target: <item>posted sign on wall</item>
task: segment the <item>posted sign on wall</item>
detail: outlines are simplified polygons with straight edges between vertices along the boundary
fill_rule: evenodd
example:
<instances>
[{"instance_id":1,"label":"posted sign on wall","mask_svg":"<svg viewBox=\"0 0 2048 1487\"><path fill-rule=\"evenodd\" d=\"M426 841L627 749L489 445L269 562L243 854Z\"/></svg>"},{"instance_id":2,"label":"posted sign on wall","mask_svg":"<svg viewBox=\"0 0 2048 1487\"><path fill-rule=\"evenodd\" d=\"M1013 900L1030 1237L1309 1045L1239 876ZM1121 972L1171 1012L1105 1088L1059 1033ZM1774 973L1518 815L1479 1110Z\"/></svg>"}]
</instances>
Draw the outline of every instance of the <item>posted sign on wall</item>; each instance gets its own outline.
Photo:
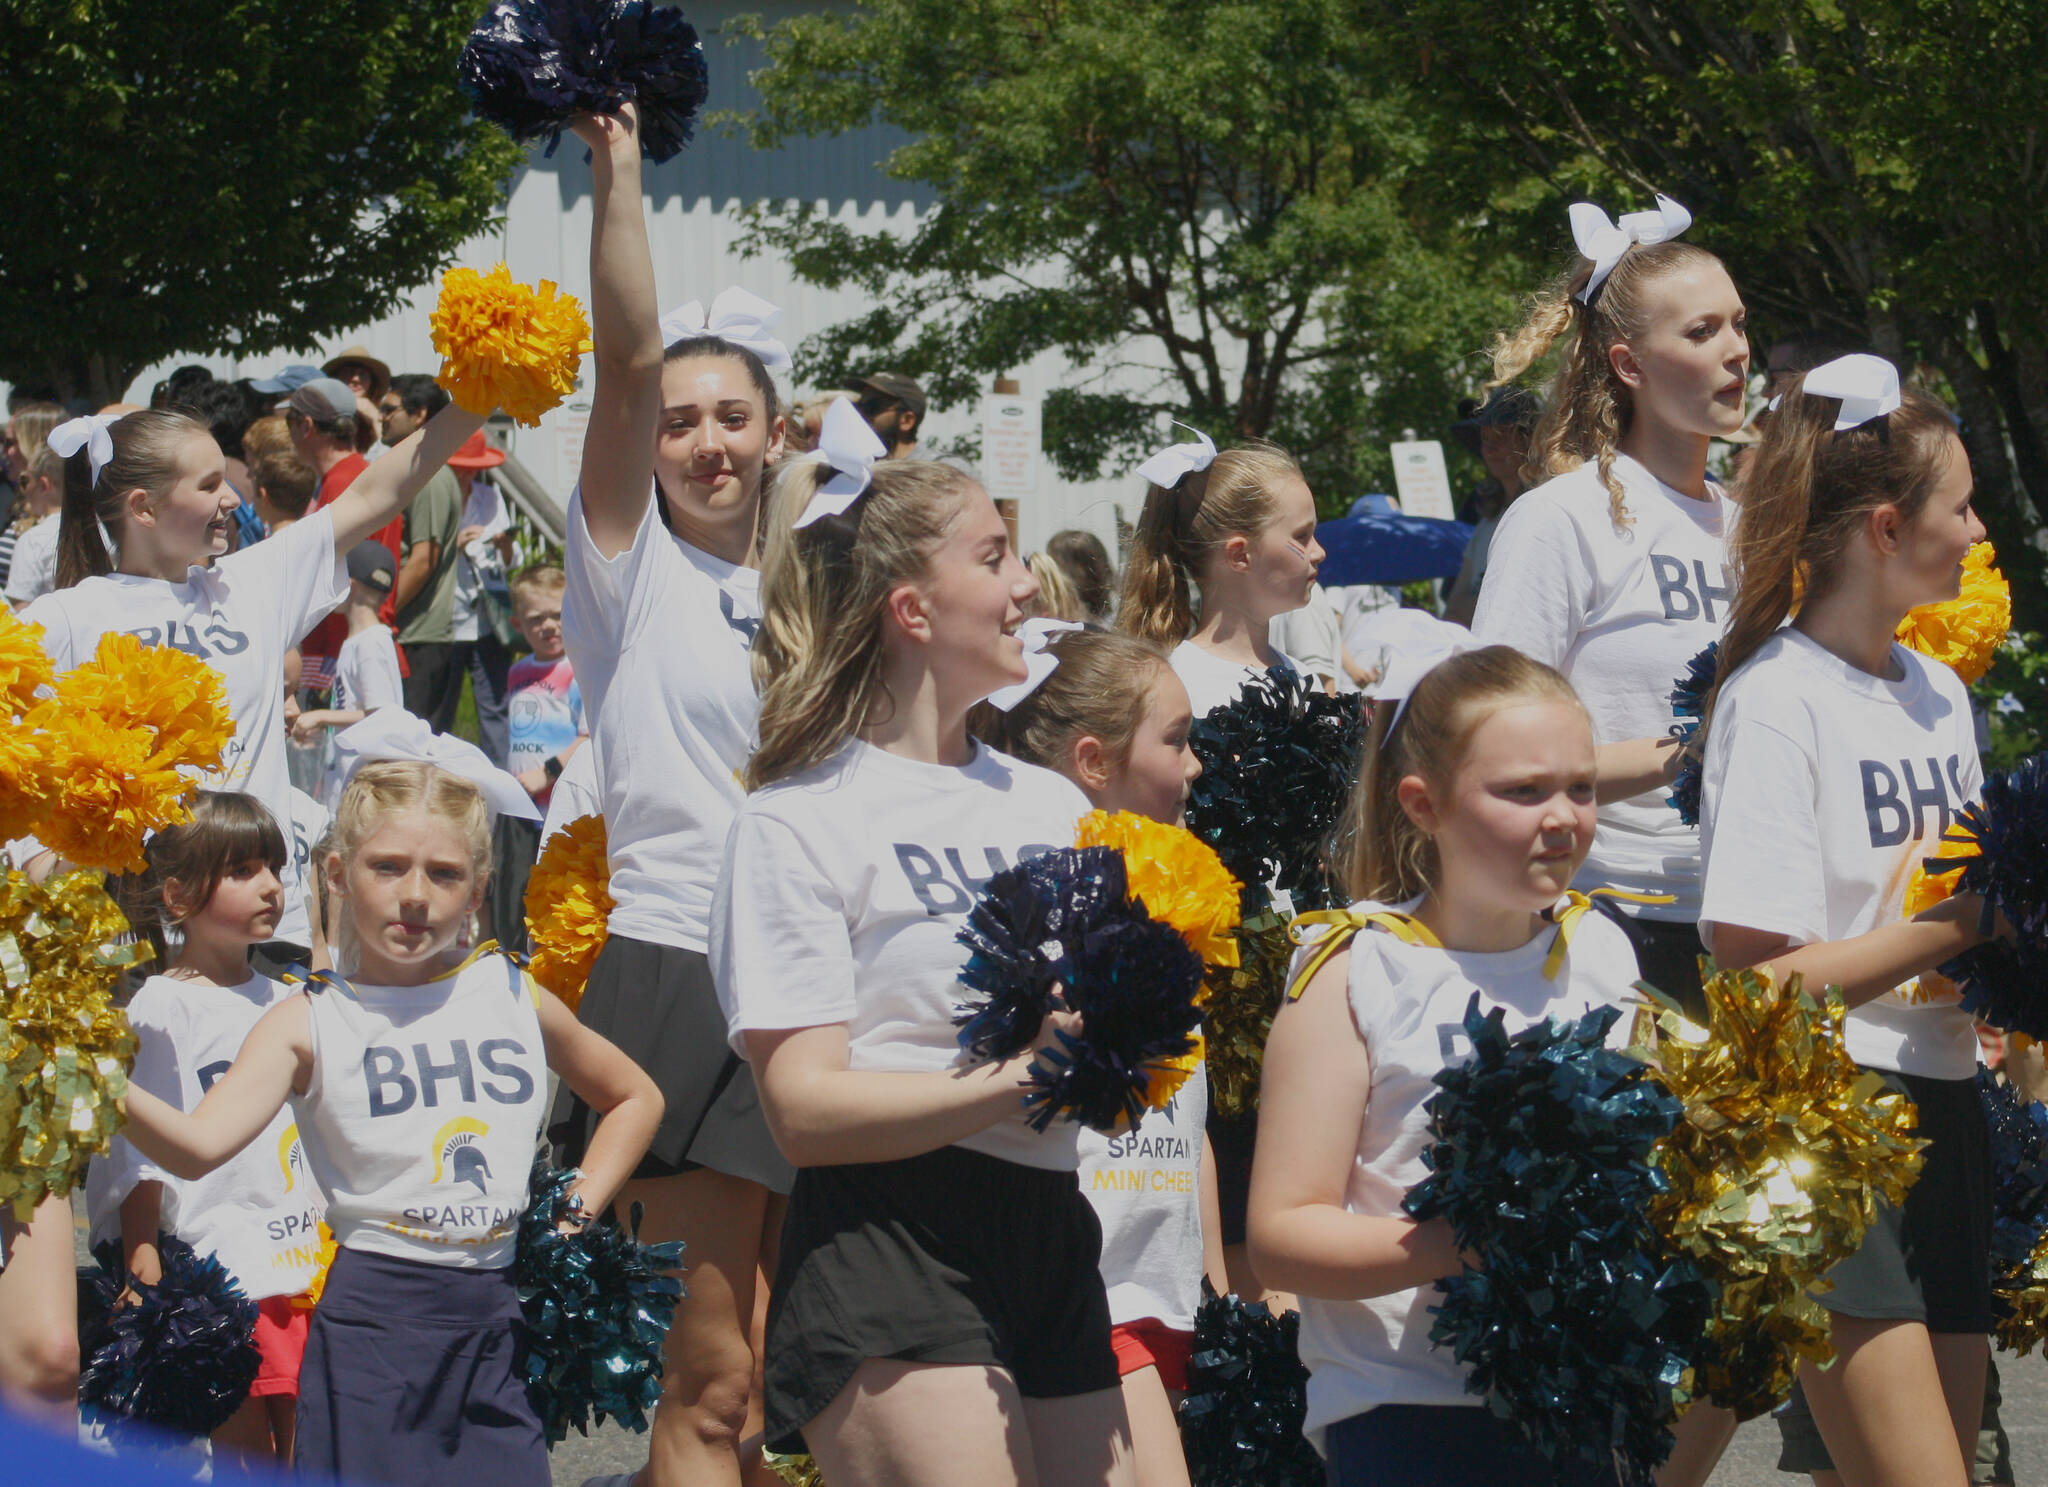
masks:
<instances>
[{"instance_id":1,"label":"posted sign on wall","mask_svg":"<svg viewBox=\"0 0 2048 1487\"><path fill-rule=\"evenodd\" d=\"M1447 519L1455 518L1455 506L1441 442L1428 441L1393 442L1390 449L1394 465L1396 485L1402 511L1405 515Z\"/></svg>"},{"instance_id":2,"label":"posted sign on wall","mask_svg":"<svg viewBox=\"0 0 2048 1487\"><path fill-rule=\"evenodd\" d=\"M1013 500L1037 494L1041 459L1041 400L1037 395L997 394L982 399L982 447L981 470L984 485L992 499Z\"/></svg>"}]
</instances>

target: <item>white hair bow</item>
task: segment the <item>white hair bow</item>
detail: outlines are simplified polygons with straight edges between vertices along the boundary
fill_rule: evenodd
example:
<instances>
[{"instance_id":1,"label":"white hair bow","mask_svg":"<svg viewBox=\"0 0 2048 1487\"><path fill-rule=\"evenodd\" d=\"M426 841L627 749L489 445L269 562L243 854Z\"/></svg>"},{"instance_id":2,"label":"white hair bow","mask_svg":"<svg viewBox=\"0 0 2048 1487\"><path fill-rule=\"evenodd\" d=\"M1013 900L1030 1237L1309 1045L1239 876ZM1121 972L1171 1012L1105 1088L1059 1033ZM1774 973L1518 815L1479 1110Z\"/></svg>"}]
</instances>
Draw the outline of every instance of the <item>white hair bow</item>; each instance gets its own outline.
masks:
<instances>
[{"instance_id":1,"label":"white hair bow","mask_svg":"<svg viewBox=\"0 0 2048 1487\"><path fill-rule=\"evenodd\" d=\"M1690 227L1694 218L1686 208L1659 192L1656 209L1624 214L1617 222L1610 220L1605 211L1591 202L1578 202L1569 207L1569 218L1578 252L1595 264L1586 287L1576 296L1583 304L1589 301L1631 245L1651 245L1676 239Z\"/></svg>"},{"instance_id":2,"label":"white hair bow","mask_svg":"<svg viewBox=\"0 0 2048 1487\"><path fill-rule=\"evenodd\" d=\"M1187 473L1205 471L1216 458L1217 450L1212 440L1204 433L1176 421L1175 426L1187 429L1196 436L1194 442L1175 444L1151 456L1135 471L1139 477L1166 489L1174 488Z\"/></svg>"},{"instance_id":3,"label":"white hair bow","mask_svg":"<svg viewBox=\"0 0 2048 1487\"><path fill-rule=\"evenodd\" d=\"M1853 353L1807 371L1800 388L1806 396L1839 398L1842 402L1833 428L1837 432L1852 428L1900 409L1903 402L1900 377L1896 366L1884 358L1866 353Z\"/></svg>"},{"instance_id":4,"label":"white hair bow","mask_svg":"<svg viewBox=\"0 0 2048 1487\"><path fill-rule=\"evenodd\" d=\"M708 315L701 301L693 300L661 317L659 328L664 347L691 336L713 336L753 352L769 371L789 369L793 362L783 342L772 335L783 313L779 308L735 285L720 292L712 302Z\"/></svg>"},{"instance_id":5,"label":"white hair bow","mask_svg":"<svg viewBox=\"0 0 2048 1487\"><path fill-rule=\"evenodd\" d=\"M1478 642L1466 627L1436 618L1421 610L1402 610L1403 626L1385 636L1389 655L1378 680L1362 688L1363 694L1379 701L1395 701L1396 709L1388 731L1399 722L1412 692L1426 674L1453 656L1477 648Z\"/></svg>"},{"instance_id":6,"label":"white hair bow","mask_svg":"<svg viewBox=\"0 0 2048 1487\"><path fill-rule=\"evenodd\" d=\"M363 763L392 760L425 762L475 783L488 805L498 814L539 821L542 815L517 779L491 762L476 745L451 735L434 732L426 721L398 706L385 706L335 735L336 760L345 781Z\"/></svg>"},{"instance_id":7,"label":"white hair bow","mask_svg":"<svg viewBox=\"0 0 2048 1487\"><path fill-rule=\"evenodd\" d=\"M832 473L819 487L793 525L799 530L825 517L843 514L865 493L871 483L873 464L887 454L886 448L851 400L839 397L826 409L817 449L802 458L802 462L824 463Z\"/></svg>"},{"instance_id":8,"label":"white hair bow","mask_svg":"<svg viewBox=\"0 0 2048 1487\"><path fill-rule=\"evenodd\" d=\"M103 469L115 457L110 428L124 414L96 414L74 418L54 428L45 441L61 457L67 459L83 448L87 449L92 483L96 485Z\"/></svg>"},{"instance_id":9,"label":"white hair bow","mask_svg":"<svg viewBox=\"0 0 2048 1487\"><path fill-rule=\"evenodd\" d=\"M1018 628L1017 634L1023 645L1027 675L1024 680L990 694L986 701L1001 711L1008 712L1034 692L1057 668L1060 658L1048 648L1054 634L1082 630L1086 626L1075 622L1040 617L1025 620Z\"/></svg>"}]
</instances>

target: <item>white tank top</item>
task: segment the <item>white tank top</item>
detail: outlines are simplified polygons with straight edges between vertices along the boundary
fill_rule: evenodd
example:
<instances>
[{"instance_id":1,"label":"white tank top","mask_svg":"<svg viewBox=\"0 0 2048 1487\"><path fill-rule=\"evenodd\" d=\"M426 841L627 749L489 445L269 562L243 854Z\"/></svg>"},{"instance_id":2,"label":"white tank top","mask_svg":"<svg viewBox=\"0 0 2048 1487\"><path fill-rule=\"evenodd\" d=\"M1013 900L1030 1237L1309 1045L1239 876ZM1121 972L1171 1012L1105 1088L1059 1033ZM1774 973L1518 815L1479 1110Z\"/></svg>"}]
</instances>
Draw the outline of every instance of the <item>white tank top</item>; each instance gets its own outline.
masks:
<instances>
[{"instance_id":1,"label":"white tank top","mask_svg":"<svg viewBox=\"0 0 2048 1487\"><path fill-rule=\"evenodd\" d=\"M384 987L326 978L310 989L314 1073L307 1094L293 1098L306 1156L328 1200L327 1219L339 1246L449 1267L491 1269L511 1264L544 1109L548 1075L533 981L510 958L486 948L449 973L418 987Z\"/></svg>"},{"instance_id":2,"label":"white tank top","mask_svg":"<svg viewBox=\"0 0 2048 1487\"><path fill-rule=\"evenodd\" d=\"M1079 1137L1081 1189L1099 1218L1103 1233L1100 1269L1107 1289L1113 1326L1153 1318L1174 1329L1191 1331L1204 1269L1199 1193L1199 1176L1208 1103L1206 1064L1201 1064L1164 1107L1147 1111L1135 1129L1112 1135L1084 1128Z\"/></svg>"}]
</instances>

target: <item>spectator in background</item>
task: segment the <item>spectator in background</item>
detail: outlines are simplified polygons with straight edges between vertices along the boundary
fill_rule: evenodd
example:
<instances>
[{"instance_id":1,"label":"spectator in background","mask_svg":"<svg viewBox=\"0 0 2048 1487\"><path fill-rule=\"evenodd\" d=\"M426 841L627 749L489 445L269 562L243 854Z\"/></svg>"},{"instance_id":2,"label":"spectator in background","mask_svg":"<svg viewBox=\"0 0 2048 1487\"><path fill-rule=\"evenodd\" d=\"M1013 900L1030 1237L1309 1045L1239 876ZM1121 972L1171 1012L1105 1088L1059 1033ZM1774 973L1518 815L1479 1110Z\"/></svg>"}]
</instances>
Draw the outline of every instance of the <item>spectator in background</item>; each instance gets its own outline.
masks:
<instances>
[{"instance_id":1,"label":"spectator in background","mask_svg":"<svg viewBox=\"0 0 2048 1487\"><path fill-rule=\"evenodd\" d=\"M451 625L455 655L447 724L430 719L443 732L451 727L464 673L469 677L477 720L479 745L493 761L504 767L509 747L507 680L511 662L509 646L513 635L504 571L510 554L510 516L496 488L477 474L504 463L504 453L488 445L480 429L447 462L462 489L464 505L457 537L458 556Z\"/></svg>"},{"instance_id":2,"label":"spectator in background","mask_svg":"<svg viewBox=\"0 0 2048 1487\"><path fill-rule=\"evenodd\" d=\"M302 386L322 376L320 368L307 364L292 364L282 369L274 378L250 380L248 387L257 395L268 400L266 407L267 411L281 411L282 405L278 400L286 397Z\"/></svg>"},{"instance_id":3,"label":"spectator in background","mask_svg":"<svg viewBox=\"0 0 2048 1487\"><path fill-rule=\"evenodd\" d=\"M918 459L917 446L920 426L926 411L925 393L917 382L900 373L884 371L857 380L857 407L888 449L887 459Z\"/></svg>"},{"instance_id":4,"label":"spectator in background","mask_svg":"<svg viewBox=\"0 0 2048 1487\"><path fill-rule=\"evenodd\" d=\"M317 474L287 445L280 449L270 449L252 456L250 478L255 490L254 502L268 534L274 537L304 517L310 506L318 485Z\"/></svg>"},{"instance_id":5,"label":"spectator in background","mask_svg":"<svg viewBox=\"0 0 2048 1487\"><path fill-rule=\"evenodd\" d=\"M1045 618L1082 623L1086 618L1078 596L1064 569L1045 552L1035 552L1026 557L1026 565L1039 585L1039 592L1023 606L1027 617Z\"/></svg>"},{"instance_id":6,"label":"spectator in background","mask_svg":"<svg viewBox=\"0 0 2048 1487\"><path fill-rule=\"evenodd\" d=\"M531 650L509 670L509 742L507 766L543 812L548 809L556 782L587 740L588 725L563 639L562 612L567 577L558 566L534 565L523 569L509 581L514 625ZM526 881L542 841L540 823L500 814L494 824L494 861L489 892L489 932L505 949L522 953L529 947L522 905Z\"/></svg>"},{"instance_id":7,"label":"spectator in background","mask_svg":"<svg viewBox=\"0 0 2048 1487\"><path fill-rule=\"evenodd\" d=\"M8 489L4 531L0 529L0 586L6 582L18 538L55 509L52 505L39 506L29 498L29 468L36 454L40 452L49 433L66 415L56 402L25 401L16 403L10 398L10 418L4 437L5 473ZM61 505L61 472L57 481L56 505Z\"/></svg>"},{"instance_id":8,"label":"spectator in background","mask_svg":"<svg viewBox=\"0 0 2048 1487\"><path fill-rule=\"evenodd\" d=\"M1047 542L1046 553L1060 566L1074 590L1082 612L1078 618L1107 626L1113 614L1117 584L1116 568L1103 542L1091 532L1079 529L1066 529L1054 534Z\"/></svg>"},{"instance_id":9,"label":"spectator in background","mask_svg":"<svg viewBox=\"0 0 2048 1487\"><path fill-rule=\"evenodd\" d=\"M445 469L435 474L408 510L404 526L404 549L395 597L400 643L405 649L410 670L405 689L406 708L441 732L452 729L467 667L467 654L458 650L452 629L464 492L455 474ZM402 441L450 400L447 393L429 375L406 374L393 378L381 404L386 441Z\"/></svg>"},{"instance_id":10,"label":"spectator in background","mask_svg":"<svg viewBox=\"0 0 2048 1487\"><path fill-rule=\"evenodd\" d=\"M286 400L287 426L295 452L320 475L313 509L330 505L369 465L355 447L358 424L355 393L336 379L316 377L299 385ZM302 667L301 686L323 692L331 686L334 663L347 636L347 619L338 612L321 621L301 643ZM391 555L393 571L397 571L403 540L403 517L397 516L369 537L383 544ZM387 594L382 618L391 625L396 613Z\"/></svg>"},{"instance_id":11,"label":"spectator in background","mask_svg":"<svg viewBox=\"0 0 2048 1487\"><path fill-rule=\"evenodd\" d=\"M254 485L249 472L244 443L245 431L254 420L249 397L241 385L211 379L187 384L185 391L171 393L163 406L182 409L206 425L226 458L227 481L243 500L235 512L239 547L262 539L267 533L256 507Z\"/></svg>"},{"instance_id":12,"label":"spectator in background","mask_svg":"<svg viewBox=\"0 0 2048 1487\"><path fill-rule=\"evenodd\" d=\"M216 378L210 369L200 364L188 364L177 368L154 385L149 406L153 409L188 406L199 390L215 382Z\"/></svg>"},{"instance_id":13,"label":"spectator in background","mask_svg":"<svg viewBox=\"0 0 2048 1487\"><path fill-rule=\"evenodd\" d=\"M1444 618L1462 625L1470 625L1485 572L1490 541L1500 516L1524 490L1523 470L1541 411L1540 401L1529 391L1515 387L1494 388L1483 402L1450 427L1454 436L1485 464L1490 480L1478 493L1475 526L1460 569L1446 593Z\"/></svg>"},{"instance_id":14,"label":"spectator in background","mask_svg":"<svg viewBox=\"0 0 2048 1487\"><path fill-rule=\"evenodd\" d=\"M16 609L55 588L58 537L63 496L64 462L46 443L37 449L23 478L18 505L24 524L18 529L10 525L7 538L5 590L8 600Z\"/></svg>"},{"instance_id":15,"label":"spectator in background","mask_svg":"<svg viewBox=\"0 0 2048 1487\"><path fill-rule=\"evenodd\" d=\"M320 370L327 376L347 385L354 394L369 400L373 408L381 404L392 382L392 374L387 364L373 355L366 347L356 344L345 348L327 361Z\"/></svg>"},{"instance_id":16,"label":"spectator in background","mask_svg":"<svg viewBox=\"0 0 2048 1487\"><path fill-rule=\"evenodd\" d=\"M295 453L285 416L280 413L266 413L252 421L243 431L244 461L252 468L266 457L280 452Z\"/></svg>"}]
</instances>

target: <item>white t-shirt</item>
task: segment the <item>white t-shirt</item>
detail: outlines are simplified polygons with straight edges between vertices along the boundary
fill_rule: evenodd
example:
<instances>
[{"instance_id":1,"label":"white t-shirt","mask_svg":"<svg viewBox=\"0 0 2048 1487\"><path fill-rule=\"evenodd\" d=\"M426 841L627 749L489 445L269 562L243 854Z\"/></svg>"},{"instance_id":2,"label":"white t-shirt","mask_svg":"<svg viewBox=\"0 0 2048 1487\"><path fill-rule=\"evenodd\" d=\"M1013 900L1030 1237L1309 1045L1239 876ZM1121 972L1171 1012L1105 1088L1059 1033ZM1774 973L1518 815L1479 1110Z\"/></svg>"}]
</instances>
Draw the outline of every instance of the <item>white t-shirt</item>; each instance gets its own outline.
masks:
<instances>
[{"instance_id":1,"label":"white t-shirt","mask_svg":"<svg viewBox=\"0 0 2048 1487\"><path fill-rule=\"evenodd\" d=\"M299 885L297 892L288 888L276 932L277 940L310 947L312 939L310 904L312 881L310 866L311 849L326 832L332 819L328 808L308 793L294 786L290 790L290 819L285 833L288 858L288 872Z\"/></svg>"},{"instance_id":2,"label":"white t-shirt","mask_svg":"<svg viewBox=\"0 0 2048 1487\"><path fill-rule=\"evenodd\" d=\"M1305 675L1334 680L1342 690L1356 690L1342 664L1341 620L1333 601L1320 586L1313 586L1305 606L1276 617L1270 622L1269 641L1274 648L1293 658L1298 669Z\"/></svg>"},{"instance_id":3,"label":"white t-shirt","mask_svg":"<svg viewBox=\"0 0 2048 1487\"><path fill-rule=\"evenodd\" d=\"M707 944L713 891L732 818L744 797L737 773L753 749L760 707L749 669L749 650L761 614L758 571L736 567L676 539L662 525L652 497L632 546L608 561L598 554L585 526L579 492L572 498L566 552L565 635L593 741L613 871L611 933L702 952Z\"/></svg>"},{"instance_id":4,"label":"white t-shirt","mask_svg":"<svg viewBox=\"0 0 2048 1487\"><path fill-rule=\"evenodd\" d=\"M289 1107L279 1111L260 1136L225 1164L201 1178L188 1181L169 1176L137 1152L125 1137L117 1136L105 1158L95 1158L88 1171L87 1194L93 1244L120 1238L119 1207L139 1181L163 1183L159 1228L190 1243L199 1254L214 1254L253 1300L304 1292L318 1266L318 1225L325 1204L306 1162L295 1119ZM233 988L159 975L150 977L136 993L127 1011L139 1042L130 1081L181 1110L190 1112L233 1062L250 1030L270 1007L294 989L256 974Z\"/></svg>"},{"instance_id":5,"label":"white t-shirt","mask_svg":"<svg viewBox=\"0 0 2048 1487\"><path fill-rule=\"evenodd\" d=\"M1702 782L1702 834L1707 856L1703 920L1788 935L1794 945L1849 939L1901 918L1906 884L1957 813L1981 792L1982 774L1966 687L1948 666L1894 645L1890 654L1901 681L1877 678L1848 664L1794 628L1772 636L1722 689L1708 740ZM1953 999L1922 1001L1917 980L1847 1013L1847 1050L1861 1065L1947 1080L1973 1077L1979 1056L1972 1023Z\"/></svg>"},{"instance_id":6,"label":"white t-shirt","mask_svg":"<svg viewBox=\"0 0 2048 1487\"><path fill-rule=\"evenodd\" d=\"M548 839L581 817L601 813L594 745L587 742L569 758L555 784L549 798L540 836L543 852Z\"/></svg>"},{"instance_id":7,"label":"white t-shirt","mask_svg":"<svg viewBox=\"0 0 2048 1487\"><path fill-rule=\"evenodd\" d=\"M1610 517L1610 498L1593 464L1550 480L1521 496L1502 515L1491 539L1486 576L1472 626L1478 644L1507 644L1562 671L1589 711L1596 745L1670 734L1679 727L1669 696L1693 656L1719 638L1733 602L1734 581L1726 562L1726 544L1736 508L1716 486L1703 501L1683 496L1627 456L1617 456L1612 468L1625 493L1631 524L1617 529ZM1650 919L1691 923L1700 916L1698 831L1683 825L1664 786L1599 808L1595 842L1580 875L1580 887L1610 886L1634 893L1674 896L1671 904L1619 906Z\"/></svg>"},{"instance_id":8,"label":"white t-shirt","mask_svg":"<svg viewBox=\"0 0 2048 1487\"><path fill-rule=\"evenodd\" d=\"M329 1199L327 1219L338 1246L450 1267L494 1270L511 1264L547 1095L548 1071L537 1011L538 986L507 956L481 953L450 972L419 987L333 986L310 993L314 1071L306 1094L292 1099L310 1167Z\"/></svg>"},{"instance_id":9,"label":"white t-shirt","mask_svg":"<svg viewBox=\"0 0 2048 1487\"><path fill-rule=\"evenodd\" d=\"M52 591L55 587L61 512L54 512L47 515L21 533L16 542L5 588L6 598L17 606L26 604Z\"/></svg>"},{"instance_id":10,"label":"white t-shirt","mask_svg":"<svg viewBox=\"0 0 2048 1487\"><path fill-rule=\"evenodd\" d=\"M1148 1111L1135 1129L1111 1136L1086 1127L1079 1132L1079 1184L1101 1223L1102 1235L1100 1270L1107 1288L1112 1326L1153 1318L1176 1330L1191 1331L1205 1270L1198 1184L1208 1103L1206 1064L1200 1065L1164 1107Z\"/></svg>"},{"instance_id":11,"label":"white t-shirt","mask_svg":"<svg viewBox=\"0 0 2048 1487\"><path fill-rule=\"evenodd\" d=\"M1595 911L1578 919L1563 966L1553 980L1542 973L1556 934L1547 928L1519 950L1469 954L1407 944L1389 932L1367 927L1350 941L1349 1000L1352 1020L1370 1063L1369 1098L1344 1199L1348 1213L1401 1218L1403 1197L1428 1171L1421 1155L1431 1141L1425 1101L1435 1093L1434 1075L1471 1057L1463 1017L1475 991L1483 1014L1502 1007L1510 1032L1552 1015L1574 1017L1599 1006L1627 1004L1639 969L1626 935ZM1429 1339L1433 1312L1443 1298L1433 1283L1360 1301L1301 1298L1300 1358L1310 1371L1304 1432L1319 1448L1330 1425L1385 1404L1482 1407L1484 1400L1465 1391L1465 1369ZM1610 1046L1625 1047L1631 1018L1623 1014L1608 1037ZM1384 906L1367 902L1354 907L1366 913Z\"/></svg>"},{"instance_id":12,"label":"white t-shirt","mask_svg":"<svg viewBox=\"0 0 2048 1487\"><path fill-rule=\"evenodd\" d=\"M1400 607L1400 590L1395 586L1369 584L1330 587L1326 591L1338 612L1342 641L1354 660L1362 665L1370 665L1363 653L1367 631L1363 628L1373 615Z\"/></svg>"},{"instance_id":13,"label":"white t-shirt","mask_svg":"<svg viewBox=\"0 0 2048 1487\"><path fill-rule=\"evenodd\" d=\"M223 752L224 768L202 781L206 788L247 792L260 800L287 831L291 815L284 720L283 658L317 622L335 609L350 593L344 555L336 554L331 513L322 509L276 536L224 556L209 567L193 566L182 582L119 574L93 578L44 596L22 612L22 618L45 627L45 646L60 673L92 658L100 637L112 631L133 634L145 645L171 645L205 661L221 675L235 732ZM303 894L303 884L291 862L287 862L286 899Z\"/></svg>"},{"instance_id":14,"label":"white t-shirt","mask_svg":"<svg viewBox=\"0 0 2048 1487\"><path fill-rule=\"evenodd\" d=\"M386 706L403 705L403 687L396 645L390 630L380 622L346 638L336 659L333 686L333 707L337 710L373 711Z\"/></svg>"},{"instance_id":15,"label":"white t-shirt","mask_svg":"<svg viewBox=\"0 0 2048 1487\"><path fill-rule=\"evenodd\" d=\"M1200 719L1215 709L1235 702L1241 696L1247 681L1266 675L1263 670L1218 657L1190 640L1181 642L1170 654L1169 663L1190 694L1193 718ZM1274 648L1280 655L1279 667L1300 674L1302 668L1275 644Z\"/></svg>"},{"instance_id":16,"label":"white t-shirt","mask_svg":"<svg viewBox=\"0 0 2048 1487\"><path fill-rule=\"evenodd\" d=\"M1089 802L1066 778L976 745L974 760L960 767L921 763L852 740L827 762L750 795L735 817L719 882L710 957L733 1048L744 1056L746 1031L847 1024L852 1069L913 1072L958 1069L971 1062L959 1044L954 1018L969 994L957 979L968 953L955 937L990 878L1027 858L1071 843ZM1042 1135L1025 1124L1020 1093L1019 1115L956 1144L1032 1167L1072 1171L1077 1160L1074 1123L1057 1118Z\"/></svg>"}]
</instances>

